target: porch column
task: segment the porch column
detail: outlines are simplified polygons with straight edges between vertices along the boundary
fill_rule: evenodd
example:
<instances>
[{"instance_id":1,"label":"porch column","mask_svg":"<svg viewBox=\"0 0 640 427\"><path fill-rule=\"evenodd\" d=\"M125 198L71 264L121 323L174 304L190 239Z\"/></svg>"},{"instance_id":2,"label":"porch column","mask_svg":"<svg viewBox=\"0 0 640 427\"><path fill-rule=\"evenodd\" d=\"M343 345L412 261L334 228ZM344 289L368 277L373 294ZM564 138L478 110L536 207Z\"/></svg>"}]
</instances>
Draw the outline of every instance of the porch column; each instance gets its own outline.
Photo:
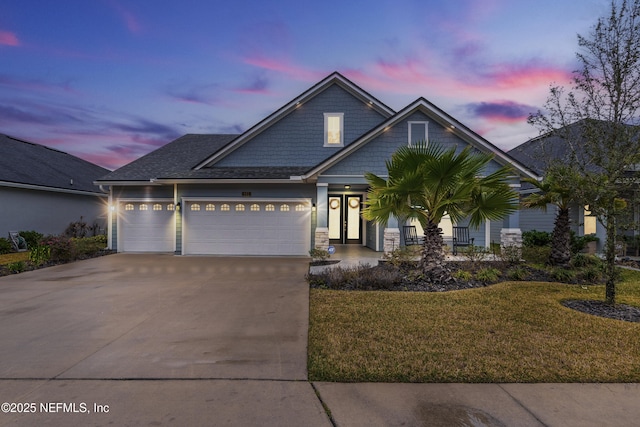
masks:
<instances>
[{"instance_id":1,"label":"porch column","mask_svg":"<svg viewBox=\"0 0 640 427\"><path fill-rule=\"evenodd\" d=\"M397 217L391 216L384 230L384 253L389 253L396 249L400 248L400 231Z\"/></svg>"},{"instance_id":2,"label":"porch column","mask_svg":"<svg viewBox=\"0 0 640 427\"><path fill-rule=\"evenodd\" d=\"M316 200L316 219L315 242L315 247L326 250L329 245L328 213L328 183L317 183L316 186L317 191Z\"/></svg>"},{"instance_id":3,"label":"porch column","mask_svg":"<svg viewBox=\"0 0 640 427\"><path fill-rule=\"evenodd\" d=\"M501 230L501 247L509 247L514 246L520 248L522 245L522 233L519 227L519 210L517 210L504 219L503 226Z\"/></svg>"}]
</instances>

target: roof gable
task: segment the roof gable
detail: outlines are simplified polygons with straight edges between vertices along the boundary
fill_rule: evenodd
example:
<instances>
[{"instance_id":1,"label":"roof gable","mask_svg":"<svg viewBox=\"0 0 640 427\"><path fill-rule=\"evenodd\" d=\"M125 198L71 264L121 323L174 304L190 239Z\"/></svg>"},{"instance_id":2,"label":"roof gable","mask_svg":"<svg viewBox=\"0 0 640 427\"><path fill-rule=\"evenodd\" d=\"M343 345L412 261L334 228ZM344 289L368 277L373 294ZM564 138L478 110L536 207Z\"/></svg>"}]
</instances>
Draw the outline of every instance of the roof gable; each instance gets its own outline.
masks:
<instances>
[{"instance_id":1,"label":"roof gable","mask_svg":"<svg viewBox=\"0 0 640 427\"><path fill-rule=\"evenodd\" d=\"M74 192L78 191L82 192L101 193L98 188L92 184L95 179L109 172L108 170L99 166L64 152L41 145L17 139L0 133L0 181L14 185L24 185L60 189Z\"/></svg>"},{"instance_id":2,"label":"roof gable","mask_svg":"<svg viewBox=\"0 0 640 427\"><path fill-rule=\"evenodd\" d=\"M318 83L252 127L227 146L200 162L195 168L196 170L206 167L210 167L231 153L274 126L288 116L303 108L305 104L309 102L333 86L336 85L382 116L383 119L394 114L393 110L340 74L341 73L334 72Z\"/></svg>"},{"instance_id":3,"label":"roof gable","mask_svg":"<svg viewBox=\"0 0 640 427\"><path fill-rule=\"evenodd\" d=\"M352 154L376 138L391 130L395 126L407 120L418 111L464 141L480 151L495 154L494 160L503 165L511 165L519 175L536 178L536 174L521 163L507 154L424 98L419 98L385 121L371 130L349 146L345 147L333 156L314 167L300 178L305 179L313 179Z\"/></svg>"}]
</instances>

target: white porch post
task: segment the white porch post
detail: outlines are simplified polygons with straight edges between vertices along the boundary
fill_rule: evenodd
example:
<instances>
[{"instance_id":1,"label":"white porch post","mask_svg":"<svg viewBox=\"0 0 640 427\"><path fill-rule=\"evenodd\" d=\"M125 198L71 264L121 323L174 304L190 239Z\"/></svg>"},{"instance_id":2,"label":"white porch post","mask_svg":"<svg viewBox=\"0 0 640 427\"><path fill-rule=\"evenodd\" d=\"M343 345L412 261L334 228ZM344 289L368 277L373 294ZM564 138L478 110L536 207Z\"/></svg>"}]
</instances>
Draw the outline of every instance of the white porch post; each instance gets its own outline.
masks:
<instances>
[{"instance_id":1,"label":"white porch post","mask_svg":"<svg viewBox=\"0 0 640 427\"><path fill-rule=\"evenodd\" d=\"M316 186L317 191L316 198L316 219L315 242L315 247L326 250L328 249L329 243L328 214L328 183L317 183Z\"/></svg>"},{"instance_id":2,"label":"white porch post","mask_svg":"<svg viewBox=\"0 0 640 427\"><path fill-rule=\"evenodd\" d=\"M519 227L519 210L517 210L511 214L504 220L503 227L501 230L501 247L507 247L514 246L519 248L522 247L522 233Z\"/></svg>"}]
</instances>

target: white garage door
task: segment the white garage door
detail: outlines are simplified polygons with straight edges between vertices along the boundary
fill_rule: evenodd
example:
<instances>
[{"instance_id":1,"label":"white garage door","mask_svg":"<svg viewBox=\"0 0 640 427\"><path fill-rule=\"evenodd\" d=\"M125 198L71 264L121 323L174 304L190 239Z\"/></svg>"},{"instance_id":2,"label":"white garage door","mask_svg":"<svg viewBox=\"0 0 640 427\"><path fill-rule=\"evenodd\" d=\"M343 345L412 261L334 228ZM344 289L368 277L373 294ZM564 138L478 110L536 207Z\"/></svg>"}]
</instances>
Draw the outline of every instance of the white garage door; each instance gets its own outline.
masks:
<instances>
[{"instance_id":1,"label":"white garage door","mask_svg":"<svg viewBox=\"0 0 640 427\"><path fill-rule=\"evenodd\" d=\"M307 255L310 248L311 210L310 202L306 201L187 201L183 213L184 244L183 249L184 254L256 255Z\"/></svg>"},{"instance_id":2,"label":"white garage door","mask_svg":"<svg viewBox=\"0 0 640 427\"><path fill-rule=\"evenodd\" d=\"M175 248L175 232L174 205L169 202L152 201L146 202L123 202L119 204L118 241L118 252L173 252Z\"/></svg>"}]
</instances>

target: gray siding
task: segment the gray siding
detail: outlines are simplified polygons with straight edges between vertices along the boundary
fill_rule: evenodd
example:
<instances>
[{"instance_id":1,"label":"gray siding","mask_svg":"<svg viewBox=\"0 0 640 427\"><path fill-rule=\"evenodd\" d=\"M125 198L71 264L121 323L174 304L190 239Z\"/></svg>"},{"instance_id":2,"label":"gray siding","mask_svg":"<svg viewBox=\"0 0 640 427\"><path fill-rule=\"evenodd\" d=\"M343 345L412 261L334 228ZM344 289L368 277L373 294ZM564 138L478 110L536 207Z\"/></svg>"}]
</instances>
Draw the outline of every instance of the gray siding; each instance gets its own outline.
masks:
<instances>
[{"instance_id":1,"label":"gray siding","mask_svg":"<svg viewBox=\"0 0 640 427\"><path fill-rule=\"evenodd\" d=\"M74 194L17 188L3 187L0 190L0 236L7 237L9 231L22 231L34 230L41 233L55 235L62 234L70 223L82 219L89 224L98 223L101 229L106 229L107 221L107 201L106 197L78 195Z\"/></svg>"},{"instance_id":2,"label":"gray siding","mask_svg":"<svg viewBox=\"0 0 640 427\"><path fill-rule=\"evenodd\" d=\"M538 209L530 209L524 208L520 209L520 228L522 232L534 230L548 232L552 232L554 227L554 223L557 211L556 207L548 204L546 212Z\"/></svg>"},{"instance_id":3,"label":"gray siding","mask_svg":"<svg viewBox=\"0 0 640 427\"><path fill-rule=\"evenodd\" d=\"M337 85L333 85L252 139L216 164L221 167L238 166L314 166L337 152L342 147L324 147L324 113L344 113L344 140L345 146L384 120L383 116Z\"/></svg>"},{"instance_id":4,"label":"gray siding","mask_svg":"<svg viewBox=\"0 0 640 427\"><path fill-rule=\"evenodd\" d=\"M322 173L323 176L340 175L362 175L366 172L371 172L377 175L386 175L387 171L385 163L399 147L408 145L408 121L429 121L428 130L430 141L439 144L445 149L458 146L458 152L465 148L468 144L458 137L435 122L431 120L424 114L420 112L416 112L361 147L355 152ZM501 166L493 160L486 169L486 173L491 173Z\"/></svg>"}]
</instances>

